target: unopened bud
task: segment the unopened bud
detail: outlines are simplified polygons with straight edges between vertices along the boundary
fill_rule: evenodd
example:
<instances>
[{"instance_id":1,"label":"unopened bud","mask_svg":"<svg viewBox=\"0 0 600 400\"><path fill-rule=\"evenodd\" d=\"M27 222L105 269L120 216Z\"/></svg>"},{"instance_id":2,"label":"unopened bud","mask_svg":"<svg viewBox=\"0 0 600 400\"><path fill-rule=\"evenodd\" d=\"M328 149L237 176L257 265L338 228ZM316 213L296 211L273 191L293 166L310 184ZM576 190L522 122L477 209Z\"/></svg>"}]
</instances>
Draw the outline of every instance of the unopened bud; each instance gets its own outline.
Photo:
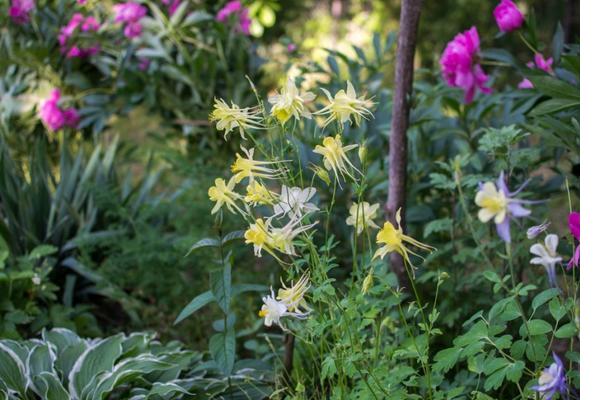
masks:
<instances>
[{"instance_id":1,"label":"unopened bud","mask_svg":"<svg viewBox=\"0 0 600 400\"><path fill-rule=\"evenodd\" d=\"M358 152L358 156L361 163L362 164L364 164L367 156L367 149L366 145L363 144L359 147Z\"/></svg>"},{"instance_id":2,"label":"unopened bud","mask_svg":"<svg viewBox=\"0 0 600 400\"><path fill-rule=\"evenodd\" d=\"M372 267L368 274L363 281L361 293L364 295L372 288L373 284L373 270Z\"/></svg>"}]
</instances>

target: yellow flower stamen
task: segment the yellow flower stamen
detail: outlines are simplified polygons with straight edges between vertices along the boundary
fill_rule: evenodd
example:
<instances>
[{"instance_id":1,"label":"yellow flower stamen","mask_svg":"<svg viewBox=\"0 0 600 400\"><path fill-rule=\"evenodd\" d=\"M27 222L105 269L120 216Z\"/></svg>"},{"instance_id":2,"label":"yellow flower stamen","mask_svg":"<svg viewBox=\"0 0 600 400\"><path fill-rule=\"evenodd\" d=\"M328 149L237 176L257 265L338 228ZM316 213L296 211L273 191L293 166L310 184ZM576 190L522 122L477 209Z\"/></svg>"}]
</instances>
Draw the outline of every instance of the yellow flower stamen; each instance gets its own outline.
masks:
<instances>
[{"instance_id":1,"label":"yellow flower stamen","mask_svg":"<svg viewBox=\"0 0 600 400\"><path fill-rule=\"evenodd\" d=\"M238 128L242 139L245 139L245 132L249 129L259 129L263 128L262 122L262 118L260 114L260 109L256 107L241 108L232 102L230 107L223 99L215 99L214 110L209 116L209 120L217 122L216 126L217 130L225 130L224 137L227 141L227 136L233 129Z\"/></svg>"}]
</instances>

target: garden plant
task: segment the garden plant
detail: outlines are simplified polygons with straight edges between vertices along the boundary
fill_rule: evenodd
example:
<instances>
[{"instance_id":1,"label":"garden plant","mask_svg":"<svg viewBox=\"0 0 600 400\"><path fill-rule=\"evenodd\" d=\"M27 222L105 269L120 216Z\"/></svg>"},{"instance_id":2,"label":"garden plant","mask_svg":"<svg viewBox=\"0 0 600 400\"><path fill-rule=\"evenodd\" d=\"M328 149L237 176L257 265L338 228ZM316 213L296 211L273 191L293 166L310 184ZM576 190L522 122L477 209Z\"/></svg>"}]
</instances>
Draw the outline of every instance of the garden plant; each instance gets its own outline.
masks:
<instances>
[{"instance_id":1,"label":"garden plant","mask_svg":"<svg viewBox=\"0 0 600 400\"><path fill-rule=\"evenodd\" d=\"M363 2L311 1L304 4L276 0L208 1L11 0L3 2L0 85L0 399L579 399L580 343L580 125L580 54L574 4L568 1L563 15L552 15L535 1L465 2L483 13L471 19L462 6L416 0ZM450 22L436 13L447 8L454 33L440 38Z\"/></svg>"}]
</instances>

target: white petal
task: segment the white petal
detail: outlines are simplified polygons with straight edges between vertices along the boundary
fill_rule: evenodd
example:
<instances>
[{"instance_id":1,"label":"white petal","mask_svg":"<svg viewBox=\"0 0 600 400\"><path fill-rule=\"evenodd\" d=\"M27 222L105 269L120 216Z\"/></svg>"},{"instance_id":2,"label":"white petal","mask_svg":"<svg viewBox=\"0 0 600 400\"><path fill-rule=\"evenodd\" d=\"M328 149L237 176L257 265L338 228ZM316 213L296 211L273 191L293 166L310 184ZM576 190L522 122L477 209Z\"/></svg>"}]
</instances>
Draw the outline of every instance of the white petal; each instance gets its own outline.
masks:
<instances>
[{"instance_id":1,"label":"white petal","mask_svg":"<svg viewBox=\"0 0 600 400\"><path fill-rule=\"evenodd\" d=\"M559 239L557 235L555 234L550 234L546 236L545 240L545 244L547 248L550 252L555 254L558 244Z\"/></svg>"}]
</instances>

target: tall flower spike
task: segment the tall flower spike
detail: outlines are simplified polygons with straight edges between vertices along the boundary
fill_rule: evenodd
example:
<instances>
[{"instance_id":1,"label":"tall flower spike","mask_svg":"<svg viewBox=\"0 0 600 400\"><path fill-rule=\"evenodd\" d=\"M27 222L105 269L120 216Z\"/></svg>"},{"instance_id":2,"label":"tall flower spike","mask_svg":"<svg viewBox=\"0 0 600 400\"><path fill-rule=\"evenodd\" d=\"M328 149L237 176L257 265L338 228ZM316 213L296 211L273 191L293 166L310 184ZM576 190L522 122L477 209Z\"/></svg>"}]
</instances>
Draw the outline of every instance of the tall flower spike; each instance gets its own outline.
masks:
<instances>
[{"instance_id":1,"label":"tall flower spike","mask_svg":"<svg viewBox=\"0 0 600 400\"><path fill-rule=\"evenodd\" d=\"M559 240L557 234L550 234L545 237L544 244L536 243L530 247L530 253L536 256L530 260L530 264L542 265L545 269L547 273L550 286L554 287L558 287L556 276L556 264L562 262L562 257L556 253Z\"/></svg>"},{"instance_id":2,"label":"tall flower spike","mask_svg":"<svg viewBox=\"0 0 600 400\"><path fill-rule=\"evenodd\" d=\"M383 245L374 254L373 259L379 257L382 259L389 253L394 252L399 253L405 261L407 263L412 267L413 266L408 255L414 255L423 259L423 257L414 252L407 247L407 244L411 245L419 249L430 252L436 249L433 247L420 242L404 234L401 225L401 221L400 208L396 214L396 220L398 228L394 227L391 222L387 221L385 222L383 228L377 233L376 242Z\"/></svg>"},{"instance_id":3,"label":"tall flower spike","mask_svg":"<svg viewBox=\"0 0 600 400\"><path fill-rule=\"evenodd\" d=\"M345 175L353 179L352 169L359 174L362 174L350 161L346 153L351 150L357 148L358 144L343 146L340 135L339 134L334 137L326 137L323 141L323 145L317 145L313 151L315 153L322 155L325 168L334 172L335 179L341 186L340 179L340 174L343 181Z\"/></svg>"},{"instance_id":4,"label":"tall flower spike","mask_svg":"<svg viewBox=\"0 0 600 400\"><path fill-rule=\"evenodd\" d=\"M346 91L340 89L333 98L328 90L322 89L328 98L329 104L315 114L318 115L328 115L323 125L327 126L336 119L342 126L345 122L354 120L354 123L358 125L361 119L367 119L374 116L369 109L372 105L371 99L365 99L365 96L357 97L355 90L351 82L347 80L347 87Z\"/></svg>"},{"instance_id":5,"label":"tall flower spike","mask_svg":"<svg viewBox=\"0 0 600 400\"><path fill-rule=\"evenodd\" d=\"M315 99L315 94L310 92L301 93L296 86L293 79L289 77L285 86L282 88L281 93L269 97L268 102L272 104L271 115L275 116L280 123L283 124L293 116L296 120L300 120L300 117L311 118L311 114L306 107L306 103Z\"/></svg>"},{"instance_id":6,"label":"tall flower spike","mask_svg":"<svg viewBox=\"0 0 600 400\"><path fill-rule=\"evenodd\" d=\"M531 211L522 207L523 204L532 203L531 201L521 200L514 198L525 186L524 183L516 192L509 192L508 188L505 181L503 172L502 171L495 185L493 182L487 182L481 185L475 197L475 203L481 208L478 213L478 217L481 222L486 223L493 219L497 229L497 233L503 241L510 243L511 239L510 234L510 218L521 218L529 215Z\"/></svg>"},{"instance_id":7,"label":"tall flower spike","mask_svg":"<svg viewBox=\"0 0 600 400\"><path fill-rule=\"evenodd\" d=\"M246 140L245 132L250 129L259 129L263 128L259 107L253 107L241 108L232 102L230 107L223 99L215 99L214 110L209 116L209 120L217 122L216 126L217 130L225 130L224 135L225 140L227 140L227 135L236 128L238 128L242 139Z\"/></svg>"},{"instance_id":8,"label":"tall flower spike","mask_svg":"<svg viewBox=\"0 0 600 400\"><path fill-rule=\"evenodd\" d=\"M255 178L275 179L281 175L279 171L265 166L267 165L274 164L274 162L264 161L258 161L253 159L254 153L254 148L248 150L242 147L243 151L247 158L242 157L239 153L236 153L236 160L231 167L231 170L234 174L233 179L234 177L236 184L248 177L251 183Z\"/></svg>"},{"instance_id":9,"label":"tall flower spike","mask_svg":"<svg viewBox=\"0 0 600 400\"><path fill-rule=\"evenodd\" d=\"M277 300L279 300L285 304L289 312L300 312L302 311L306 313L310 312L311 310L304 298L304 296L310 287L310 282L308 274L304 274L295 284L292 281L292 286L288 288L282 281L282 288L278 290Z\"/></svg>"},{"instance_id":10,"label":"tall flower spike","mask_svg":"<svg viewBox=\"0 0 600 400\"><path fill-rule=\"evenodd\" d=\"M235 181L232 177L227 184L222 178L217 178L215 181L215 185L209 188L208 193L210 200L216 203L210 214L214 214L225 204L230 211L234 213L239 210L234 201L238 199L242 196L232 190L235 188Z\"/></svg>"}]
</instances>

